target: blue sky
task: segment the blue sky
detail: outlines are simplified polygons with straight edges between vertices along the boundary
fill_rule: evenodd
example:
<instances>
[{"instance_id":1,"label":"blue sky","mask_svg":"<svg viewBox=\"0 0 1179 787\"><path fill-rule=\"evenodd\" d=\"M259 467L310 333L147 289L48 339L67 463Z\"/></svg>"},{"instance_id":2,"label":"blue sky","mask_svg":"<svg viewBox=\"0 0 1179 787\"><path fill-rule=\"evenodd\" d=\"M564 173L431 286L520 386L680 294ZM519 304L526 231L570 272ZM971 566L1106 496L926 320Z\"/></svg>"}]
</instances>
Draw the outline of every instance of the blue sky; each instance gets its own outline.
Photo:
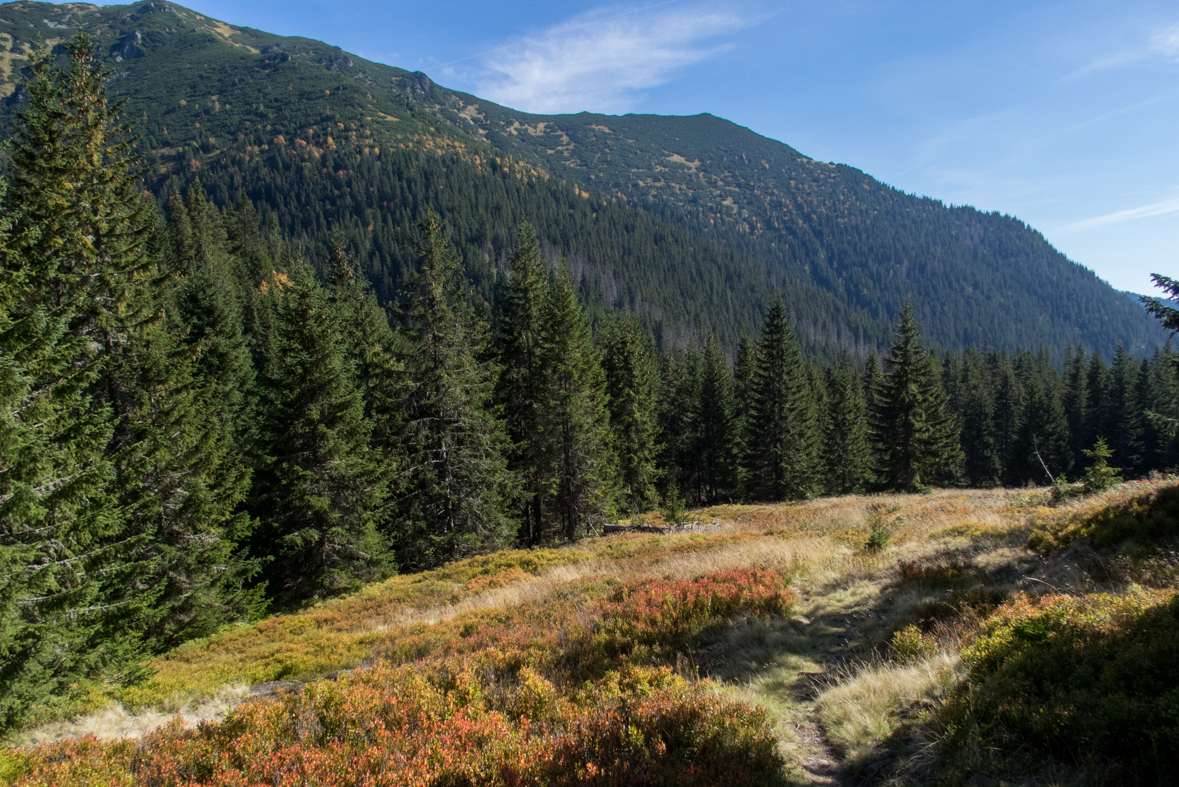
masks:
<instances>
[{"instance_id":1,"label":"blue sky","mask_svg":"<svg viewBox=\"0 0 1179 787\"><path fill-rule=\"evenodd\" d=\"M1061 250L1121 289L1148 292L1151 271L1179 277L1179 3L1148 0L1046 2L838 0L822 2L697 2L693 0L615 5L590 2L415 2L283 0L188 0L187 6L233 24L322 39L369 59L428 73L436 82L528 111L687 114L710 112L782 141L817 159L847 163L905 191L1016 216L1039 230Z\"/></svg>"}]
</instances>

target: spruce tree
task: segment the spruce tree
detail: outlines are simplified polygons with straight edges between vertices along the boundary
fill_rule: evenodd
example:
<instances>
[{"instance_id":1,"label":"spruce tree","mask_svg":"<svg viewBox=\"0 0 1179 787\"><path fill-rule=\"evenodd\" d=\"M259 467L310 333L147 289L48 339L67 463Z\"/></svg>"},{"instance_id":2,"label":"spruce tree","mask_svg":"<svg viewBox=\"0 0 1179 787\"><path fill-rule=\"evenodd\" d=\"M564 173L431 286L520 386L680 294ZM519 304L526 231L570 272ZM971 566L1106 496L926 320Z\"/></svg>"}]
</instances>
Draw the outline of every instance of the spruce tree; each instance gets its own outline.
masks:
<instances>
[{"instance_id":1,"label":"spruce tree","mask_svg":"<svg viewBox=\"0 0 1179 787\"><path fill-rule=\"evenodd\" d=\"M866 407L859 380L850 356L844 351L831 375L824 439L824 458L827 493L833 495L859 494L865 492L872 483L872 456L869 439Z\"/></svg>"},{"instance_id":2,"label":"spruce tree","mask_svg":"<svg viewBox=\"0 0 1179 787\"><path fill-rule=\"evenodd\" d=\"M1062 401L1068 428L1073 468L1084 467L1084 453L1094 442L1092 419L1088 410L1088 396L1086 356L1083 346L1078 346L1075 351L1070 350L1066 355L1063 378L1064 390Z\"/></svg>"},{"instance_id":3,"label":"spruce tree","mask_svg":"<svg viewBox=\"0 0 1179 787\"><path fill-rule=\"evenodd\" d=\"M658 421L659 425L659 465L663 471L662 490L665 498L674 489L680 494L693 486L697 475L692 453L698 444L694 430L696 426L689 404L697 399L700 371L700 354L693 345L682 355L669 355L665 357L661 373Z\"/></svg>"},{"instance_id":4,"label":"spruce tree","mask_svg":"<svg viewBox=\"0 0 1179 787\"><path fill-rule=\"evenodd\" d=\"M59 307L44 299L45 272L25 263L13 251L32 242L32 238L9 240L10 212L20 208L5 200L6 216L0 223L0 511L0 729L7 730L19 724L31 709L70 701L86 691L92 680L116 673L144 651L138 630L121 631L121 608L108 606L130 567L118 557L122 548L135 549L137 542L120 539L124 524L110 490L115 470L104 452L114 427L108 408L91 396L97 368L90 360L90 341L70 331L75 305L67 297Z\"/></svg>"},{"instance_id":5,"label":"spruce tree","mask_svg":"<svg viewBox=\"0 0 1179 787\"><path fill-rule=\"evenodd\" d=\"M274 556L264 572L270 595L285 604L339 594L386 575L390 567L387 542L377 530L384 517L387 492L386 467L370 446L371 424L365 419L362 399L351 377L340 331L323 287L316 283L308 266L297 267L282 287L275 286L269 294L276 302L277 327L276 356L263 380L261 448L251 509L262 520L251 542L256 553Z\"/></svg>"},{"instance_id":6,"label":"spruce tree","mask_svg":"<svg viewBox=\"0 0 1179 787\"><path fill-rule=\"evenodd\" d=\"M712 502L729 498L736 493L739 476L738 467L738 422L731 370L715 336L710 336L702 356L697 396L692 405L693 433L698 444L693 453L698 464L701 489L701 502Z\"/></svg>"},{"instance_id":7,"label":"spruce tree","mask_svg":"<svg viewBox=\"0 0 1179 787\"><path fill-rule=\"evenodd\" d=\"M618 463L618 505L625 514L642 513L651 509L657 501L655 485L659 478L656 462L657 409L656 400L658 376L654 349L635 318L629 317L612 323L605 328L600 339L601 361L606 380L613 444Z\"/></svg>"},{"instance_id":8,"label":"spruce tree","mask_svg":"<svg viewBox=\"0 0 1179 787\"><path fill-rule=\"evenodd\" d=\"M407 456L401 494L396 499L397 546L401 565L417 568L433 566L454 558L503 548L514 535L507 508L515 483L504 458L508 443L504 428L491 408L498 365L482 358L488 335L487 324L471 305L459 257L443 233L441 220L432 212L419 224L421 268L408 282L406 300L402 307L403 329L407 341L403 377L405 424L402 440Z\"/></svg>"},{"instance_id":9,"label":"spruce tree","mask_svg":"<svg viewBox=\"0 0 1179 787\"><path fill-rule=\"evenodd\" d=\"M391 326L387 312L377 302L370 285L360 274L354 261L346 249L343 233L334 230L329 238L330 245L325 290L332 321L340 333L348 370L360 395L365 419L372 427L371 444L381 457L394 492L399 482L398 469L403 462L400 440L403 418L398 388L403 373L399 340Z\"/></svg>"},{"instance_id":10,"label":"spruce tree","mask_svg":"<svg viewBox=\"0 0 1179 787\"><path fill-rule=\"evenodd\" d=\"M962 402L960 419L962 424L961 441L964 455L963 470L965 479L972 487L981 488L991 487L999 484L1002 468L995 433L994 398L987 368L983 359L971 348L967 348L962 360L960 389Z\"/></svg>"},{"instance_id":11,"label":"spruce tree","mask_svg":"<svg viewBox=\"0 0 1179 787\"><path fill-rule=\"evenodd\" d=\"M756 366L756 345L743 334L739 340L734 360L733 381L736 416L736 430L738 442L736 448L739 466L739 486L743 494L746 487L743 468L748 464L747 455L749 448L748 426L752 413L752 396L753 382Z\"/></svg>"},{"instance_id":12,"label":"spruce tree","mask_svg":"<svg viewBox=\"0 0 1179 787\"><path fill-rule=\"evenodd\" d=\"M516 245L511 256L509 275L503 287L495 324L495 345L499 353L500 372L497 383L496 394L510 442L509 469L518 477L521 487L516 506L520 522L519 539L526 544L539 544L549 529L545 521L545 498L549 491L548 447L553 437L542 430L548 425L542 423L546 382L546 338L545 312L549 278L547 266L541 256L539 244L529 224L523 223L518 227Z\"/></svg>"},{"instance_id":13,"label":"spruce tree","mask_svg":"<svg viewBox=\"0 0 1179 787\"><path fill-rule=\"evenodd\" d=\"M552 518L559 538L568 542L580 538L614 510L615 461L611 446L605 380L589 330L581 310L568 266L564 264L550 287L544 318L544 361L545 373L541 422L544 432L549 438L546 450L550 472Z\"/></svg>"},{"instance_id":14,"label":"spruce tree","mask_svg":"<svg viewBox=\"0 0 1179 787\"><path fill-rule=\"evenodd\" d=\"M1093 436L1094 442L1098 438L1109 440L1116 426L1111 410L1111 391L1109 370L1103 359L1096 351L1091 354L1086 376L1087 400L1086 410L1090 423L1087 432Z\"/></svg>"},{"instance_id":15,"label":"spruce tree","mask_svg":"<svg viewBox=\"0 0 1179 787\"><path fill-rule=\"evenodd\" d=\"M1104 434L1113 453L1113 461L1128 475L1135 477L1141 473L1144 448L1142 408L1140 402L1139 365L1120 344L1109 375L1104 422L1108 434Z\"/></svg>"},{"instance_id":16,"label":"spruce tree","mask_svg":"<svg viewBox=\"0 0 1179 787\"><path fill-rule=\"evenodd\" d=\"M57 70L50 52L40 47L31 53L26 83L27 103L18 115L13 137L12 190L6 203L3 297L0 375L4 380L4 472L0 473L0 551L3 555L0 597L5 619L0 636L0 711L4 725L18 722L31 705L49 697L68 698L84 690L88 680L134 673L133 662L151 645L143 633L162 616L154 603L160 591L149 581L156 566L148 550L151 522L136 522L118 498L120 470L134 435L124 416L135 404L135 393L116 375L136 331L156 318L139 297L137 277L151 265L143 249L147 228L143 204L130 174L134 164L125 128L117 122L118 107L106 103L103 73L90 40L83 33L65 44L71 70Z\"/></svg>"},{"instance_id":17,"label":"spruce tree","mask_svg":"<svg viewBox=\"0 0 1179 787\"><path fill-rule=\"evenodd\" d=\"M750 443L746 472L751 495L758 500L784 500L805 499L818 493L818 464L819 434L805 365L790 325L784 305L780 299L774 302L767 314L757 352L757 365L752 388L753 410L747 429Z\"/></svg>"},{"instance_id":18,"label":"spruce tree","mask_svg":"<svg viewBox=\"0 0 1179 787\"><path fill-rule=\"evenodd\" d=\"M1149 466L1153 469L1174 468L1179 460L1179 442L1175 438L1176 426L1179 422L1179 367L1176 363L1176 358L1169 339L1164 348L1155 352L1150 365L1150 376L1145 416L1150 428L1150 440L1148 444Z\"/></svg>"},{"instance_id":19,"label":"spruce tree","mask_svg":"<svg viewBox=\"0 0 1179 787\"><path fill-rule=\"evenodd\" d=\"M870 420L873 439L877 447L879 480L886 488L912 492L938 480L951 480L956 476L961 460L957 422L949 411L946 394L941 387L931 358L920 342L920 334L912 306L907 302L902 311L889 357L885 360L885 372Z\"/></svg>"},{"instance_id":20,"label":"spruce tree","mask_svg":"<svg viewBox=\"0 0 1179 787\"><path fill-rule=\"evenodd\" d=\"M996 453L1000 461L1002 485L1015 486L1020 485L1024 467L1023 458L1018 454L1019 442L1018 437L1024 406L1024 390L1009 359L994 352L990 358L995 389L994 428Z\"/></svg>"},{"instance_id":21,"label":"spruce tree","mask_svg":"<svg viewBox=\"0 0 1179 787\"><path fill-rule=\"evenodd\" d=\"M1068 427L1063 407L1048 376L1052 372L1042 364L1030 363L1026 369L1023 387L1026 397L1020 420L1020 426L1015 451L1022 464L1018 477L1019 483L1030 482L1039 485L1046 485L1069 471L1071 463L1071 452L1068 440Z\"/></svg>"}]
</instances>

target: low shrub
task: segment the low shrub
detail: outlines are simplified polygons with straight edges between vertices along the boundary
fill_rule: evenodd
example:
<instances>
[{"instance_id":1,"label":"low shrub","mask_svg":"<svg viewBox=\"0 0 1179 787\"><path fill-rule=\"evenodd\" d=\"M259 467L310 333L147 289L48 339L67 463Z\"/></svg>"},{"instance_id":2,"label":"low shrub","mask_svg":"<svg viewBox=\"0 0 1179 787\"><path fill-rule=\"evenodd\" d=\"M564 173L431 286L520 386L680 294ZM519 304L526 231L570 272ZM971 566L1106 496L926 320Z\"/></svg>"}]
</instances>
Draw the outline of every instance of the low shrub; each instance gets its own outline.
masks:
<instances>
[{"instance_id":1,"label":"low shrub","mask_svg":"<svg viewBox=\"0 0 1179 787\"><path fill-rule=\"evenodd\" d=\"M547 687L552 706L535 719L511 712L529 705L536 688L526 680L506 688L480 676L478 667L459 659L446 662L446 670L422 671L411 665L379 666L275 700L245 705L224 722L188 729L177 724L162 728L139 742L102 745L92 740L47 745L33 751L17 786L49 785L134 784L138 787L258 785L314 785L324 787L364 785L638 785L775 784L784 768L763 712L721 699L707 683L692 685L663 668L611 676L574 697ZM618 691L619 684L628 682L641 691ZM444 674L464 676L454 683L439 678Z\"/></svg>"},{"instance_id":2,"label":"low shrub","mask_svg":"<svg viewBox=\"0 0 1179 787\"><path fill-rule=\"evenodd\" d=\"M1056 595L1035 599L1020 593L986 621L976 641L961 653L968 671L966 681L950 695L940 715L951 746L950 765L983 756L979 752L1011 751L1029 746L1058 758L1081 764L1109 781L1118 782L1117 774L1174 774L1179 767L1179 593L1138 590L1123 597L1102 594L1078 597ZM965 762L967 769L991 766L992 762Z\"/></svg>"},{"instance_id":3,"label":"low shrub","mask_svg":"<svg viewBox=\"0 0 1179 787\"><path fill-rule=\"evenodd\" d=\"M779 573L745 568L685 580L576 582L557 589L546 602L471 612L437 625L416 624L397 630L378 665L306 686L301 692L242 705L223 722L189 729L175 723L142 739L129 762L124 744L54 744L33 750L21 764L17 785L133 784L148 787L180 785L487 785L538 784L640 785L776 784L785 769L763 712L723 699L709 682L688 682L669 667L701 632L732 617L782 615L792 609L796 598Z\"/></svg>"},{"instance_id":4,"label":"low shrub","mask_svg":"<svg viewBox=\"0 0 1179 787\"><path fill-rule=\"evenodd\" d=\"M932 635L925 633L916 625L911 624L894 633L890 643L890 650L893 658L900 663L905 664L929 658L935 655L938 649L937 641Z\"/></svg>"},{"instance_id":5,"label":"low shrub","mask_svg":"<svg viewBox=\"0 0 1179 787\"><path fill-rule=\"evenodd\" d=\"M957 561L939 562L901 561L897 564L900 583L906 585L941 588L950 588L961 587L974 579L978 573L976 568L968 564Z\"/></svg>"}]
</instances>

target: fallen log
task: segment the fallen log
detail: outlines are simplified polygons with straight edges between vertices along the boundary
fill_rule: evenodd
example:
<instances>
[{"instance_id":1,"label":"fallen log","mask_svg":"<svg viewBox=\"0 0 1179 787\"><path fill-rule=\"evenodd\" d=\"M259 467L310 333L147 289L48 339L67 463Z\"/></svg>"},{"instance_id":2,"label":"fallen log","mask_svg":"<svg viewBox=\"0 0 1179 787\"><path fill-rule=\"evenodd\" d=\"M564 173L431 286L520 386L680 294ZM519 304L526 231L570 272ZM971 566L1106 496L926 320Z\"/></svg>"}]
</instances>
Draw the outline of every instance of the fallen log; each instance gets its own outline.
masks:
<instances>
[{"instance_id":1,"label":"fallen log","mask_svg":"<svg viewBox=\"0 0 1179 787\"><path fill-rule=\"evenodd\" d=\"M671 532L673 528L656 526L642 525L605 524L603 527L604 535L608 535L634 533L649 533L665 535Z\"/></svg>"}]
</instances>

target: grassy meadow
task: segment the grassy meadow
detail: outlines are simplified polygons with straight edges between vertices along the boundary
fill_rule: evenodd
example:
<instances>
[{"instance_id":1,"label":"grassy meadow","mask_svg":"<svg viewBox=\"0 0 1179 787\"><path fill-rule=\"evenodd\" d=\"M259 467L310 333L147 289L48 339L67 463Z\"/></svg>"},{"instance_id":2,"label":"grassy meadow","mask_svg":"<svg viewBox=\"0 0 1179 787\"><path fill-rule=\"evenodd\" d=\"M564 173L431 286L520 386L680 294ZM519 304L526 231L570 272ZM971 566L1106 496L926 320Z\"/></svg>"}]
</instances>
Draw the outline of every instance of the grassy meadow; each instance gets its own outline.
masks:
<instances>
[{"instance_id":1,"label":"grassy meadow","mask_svg":"<svg viewBox=\"0 0 1179 787\"><path fill-rule=\"evenodd\" d=\"M95 692L73 720L42 718L0 755L0 777L18 785L163 785L868 784L1163 784L1179 758L1179 530L1179 485L1161 478L1054 505L1048 490L939 490L927 494L856 496L768 506L724 506L693 512L699 528L668 536L640 534L592 538L563 548L495 553L369 586L360 593L186 644L148 664L150 677L127 689Z\"/></svg>"}]
</instances>

